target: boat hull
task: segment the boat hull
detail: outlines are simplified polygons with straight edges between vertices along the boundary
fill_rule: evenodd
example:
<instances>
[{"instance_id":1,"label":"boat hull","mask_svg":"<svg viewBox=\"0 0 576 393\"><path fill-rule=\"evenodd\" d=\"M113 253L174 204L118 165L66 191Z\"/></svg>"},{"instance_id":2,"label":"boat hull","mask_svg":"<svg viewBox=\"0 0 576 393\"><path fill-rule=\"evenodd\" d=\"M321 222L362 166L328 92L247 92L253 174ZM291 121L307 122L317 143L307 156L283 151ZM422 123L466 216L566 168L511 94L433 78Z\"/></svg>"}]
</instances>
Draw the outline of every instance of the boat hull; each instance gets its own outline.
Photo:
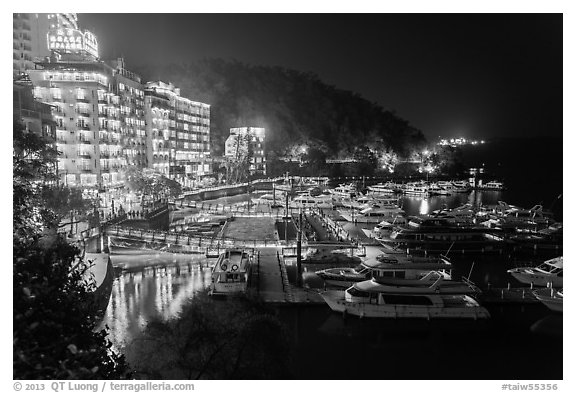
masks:
<instances>
[{"instance_id":1,"label":"boat hull","mask_svg":"<svg viewBox=\"0 0 576 393\"><path fill-rule=\"evenodd\" d=\"M524 284L532 284L536 286L541 286L545 287L551 285L555 288L559 288L563 287L563 278L561 277L544 275L530 274L524 272L520 272L512 270L511 269L510 273L515 279Z\"/></svg>"},{"instance_id":2,"label":"boat hull","mask_svg":"<svg viewBox=\"0 0 576 393\"><path fill-rule=\"evenodd\" d=\"M540 289L542 290L537 290L533 292L535 297L541 302L548 308L553 311L563 313L563 297L558 296L556 291L552 289Z\"/></svg>"},{"instance_id":3,"label":"boat hull","mask_svg":"<svg viewBox=\"0 0 576 393\"><path fill-rule=\"evenodd\" d=\"M427 319L485 319L490 317L489 313L484 307L478 306L449 307L431 306L410 306L390 304L375 304L345 301L344 295L344 291L327 291L320 294L333 311L356 316L363 318L404 318Z\"/></svg>"}]
</instances>

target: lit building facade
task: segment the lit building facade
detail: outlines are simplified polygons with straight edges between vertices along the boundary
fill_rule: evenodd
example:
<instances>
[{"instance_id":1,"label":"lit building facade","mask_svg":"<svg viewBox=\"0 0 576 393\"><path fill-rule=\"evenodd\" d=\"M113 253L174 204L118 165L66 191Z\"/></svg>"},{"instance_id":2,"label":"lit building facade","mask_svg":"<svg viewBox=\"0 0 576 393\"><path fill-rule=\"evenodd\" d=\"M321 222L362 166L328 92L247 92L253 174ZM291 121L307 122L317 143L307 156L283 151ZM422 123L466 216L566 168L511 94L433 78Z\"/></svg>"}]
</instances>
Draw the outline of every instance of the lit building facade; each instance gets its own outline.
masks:
<instances>
[{"instance_id":1,"label":"lit building facade","mask_svg":"<svg viewBox=\"0 0 576 393\"><path fill-rule=\"evenodd\" d=\"M17 76L34 68L34 61L39 61L43 58L47 57L51 54L48 42L48 34L50 30L61 28L78 29L77 18L76 14L72 13L58 13L54 14L40 13L13 13L13 75Z\"/></svg>"},{"instance_id":2,"label":"lit building facade","mask_svg":"<svg viewBox=\"0 0 576 393\"><path fill-rule=\"evenodd\" d=\"M230 129L230 134L225 143L225 156L239 160L244 159L247 155L251 155L249 168L250 174L266 174L266 160L264 148L265 134L265 129L260 127L239 127Z\"/></svg>"},{"instance_id":3,"label":"lit building facade","mask_svg":"<svg viewBox=\"0 0 576 393\"><path fill-rule=\"evenodd\" d=\"M38 101L34 97L32 83L22 81L13 83L13 112L14 116L21 120L27 131L46 137L50 140L55 141L56 135L56 123L52 115L52 106Z\"/></svg>"},{"instance_id":4,"label":"lit building facade","mask_svg":"<svg viewBox=\"0 0 576 393\"><path fill-rule=\"evenodd\" d=\"M120 125L122 153L127 165L143 169L147 167L146 135L144 93L144 86L141 82L141 78L136 74L127 70L123 59L120 58L110 63L114 69L114 75L112 87L112 96L119 96ZM107 121L104 117L102 120Z\"/></svg>"},{"instance_id":5,"label":"lit building facade","mask_svg":"<svg viewBox=\"0 0 576 393\"><path fill-rule=\"evenodd\" d=\"M171 84L159 82L147 82L145 90L145 107L147 143L147 155L148 167L159 173L179 182L185 186L192 186L194 181L212 173L212 164L210 156L210 105L190 100L181 96L180 89Z\"/></svg>"},{"instance_id":6,"label":"lit building facade","mask_svg":"<svg viewBox=\"0 0 576 393\"><path fill-rule=\"evenodd\" d=\"M53 115L56 122L56 143L59 151L58 170L63 183L70 186L110 186L119 181L119 172L126 164L122 157L120 125L119 97L110 92L113 76L113 69L102 63L92 62L72 63L50 62L38 64L42 69L28 71L34 86L34 91L36 98L53 106Z\"/></svg>"}]
</instances>

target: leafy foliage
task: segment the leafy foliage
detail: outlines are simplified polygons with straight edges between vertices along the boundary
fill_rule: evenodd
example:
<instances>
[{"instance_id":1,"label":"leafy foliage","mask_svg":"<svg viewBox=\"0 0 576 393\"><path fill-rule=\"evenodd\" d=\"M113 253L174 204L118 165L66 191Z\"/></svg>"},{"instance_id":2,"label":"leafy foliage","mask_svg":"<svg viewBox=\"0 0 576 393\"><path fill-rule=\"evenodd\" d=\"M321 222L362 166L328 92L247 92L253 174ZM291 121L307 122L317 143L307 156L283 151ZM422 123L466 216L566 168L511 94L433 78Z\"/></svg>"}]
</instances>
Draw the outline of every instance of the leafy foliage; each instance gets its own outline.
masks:
<instances>
[{"instance_id":1,"label":"leafy foliage","mask_svg":"<svg viewBox=\"0 0 576 393\"><path fill-rule=\"evenodd\" d=\"M145 173L136 167L130 166L125 170L125 175L127 179L126 184L127 188L132 191L141 193L146 196L152 196L154 200L163 197L178 197L182 192L182 187L177 181L167 178L166 176L153 173Z\"/></svg>"},{"instance_id":2,"label":"leafy foliage","mask_svg":"<svg viewBox=\"0 0 576 393\"><path fill-rule=\"evenodd\" d=\"M69 379L122 378L127 376L127 367L123 357L113 352L105 330L95 332L97 324L96 315L97 310L93 279L85 274L87 266L79 256L80 251L56 235L54 230L59 220L58 214L50 207L56 202L44 200L52 173L55 152L40 136L26 132L20 121L14 120L13 186L13 373L15 379Z\"/></svg>"},{"instance_id":3,"label":"leafy foliage","mask_svg":"<svg viewBox=\"0 0 576 393\"><path fill-rule=\"evenodd\" d=\"M231 299L220 301L209 298L206 293L199 293L183 308L179 318L166 321L156 320L150 322L142 336L134 341L127 350L127 356L141 378L178 379L268 379L289 378L287 365L289 350L285 328L275 316L257 304L240 299Z\"/></svg>"}]
</instances>

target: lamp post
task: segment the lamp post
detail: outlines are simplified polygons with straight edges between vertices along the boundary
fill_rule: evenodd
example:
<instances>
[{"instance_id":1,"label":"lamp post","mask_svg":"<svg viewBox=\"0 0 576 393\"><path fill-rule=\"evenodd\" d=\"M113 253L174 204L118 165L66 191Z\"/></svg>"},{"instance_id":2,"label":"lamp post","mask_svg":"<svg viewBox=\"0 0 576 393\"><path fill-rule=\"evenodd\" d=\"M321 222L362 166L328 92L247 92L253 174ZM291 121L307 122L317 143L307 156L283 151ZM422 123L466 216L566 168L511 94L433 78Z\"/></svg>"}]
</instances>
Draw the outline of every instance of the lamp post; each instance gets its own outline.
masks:
<instances>
[{"instance_id":1,"label":"lamp post","mask_svg":"<svg viewBox=\"0 0 576 393\"><path fill-rule=\"evenodd\" d=\"M297 286L300 287L302 286L302 266L301 268L302 260L301 252L302 240L302 210L300 207L299 214L299 222L297 236Z\"/></svg>"}]
</instances>

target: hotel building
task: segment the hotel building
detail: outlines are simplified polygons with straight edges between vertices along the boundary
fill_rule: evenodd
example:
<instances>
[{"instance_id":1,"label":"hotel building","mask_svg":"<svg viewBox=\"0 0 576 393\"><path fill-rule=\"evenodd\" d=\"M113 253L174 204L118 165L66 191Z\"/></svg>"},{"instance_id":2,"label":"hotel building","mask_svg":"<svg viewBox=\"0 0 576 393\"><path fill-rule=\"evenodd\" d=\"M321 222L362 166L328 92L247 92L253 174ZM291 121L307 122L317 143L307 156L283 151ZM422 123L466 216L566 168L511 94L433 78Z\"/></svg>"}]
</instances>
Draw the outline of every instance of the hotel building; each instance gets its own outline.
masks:
<instances>
[{"instance_id":1,"label":"hotel building","mask_svg":"<svg viewBox=\"0 0 576 393\"><path fill-rule=\"evenodd\" d=\"M250 160L249 171L251 175L258 174L266 175L266 159L264 149L265 129L260 127L240 127L230 129L230 134L225 143L225 156L239 161L250 155Z\"/></svg>"},{"instance_id":2,"label":"hotel building","mask_svg":"<svg viewBox=\"0 0 576 393\"><path fill-rule=\"evenodd\" d=\"M190 187L194 181L212 173L210 154L210 106L181 97L179 88L160 82L143 83L139 76L127 70L123 58L105 63L99 59L97 38L88 31L79 31L75 14L14 14L15 42L21 31L33 31L32 26L23 22L33 17L46 22L36 35L44 35L44 40L37 39L46 49L42 56L30 55L24 58L35 60L28 63L21 62L14 65L14 77L32 82L34 98L52 108L55 127L54 137L60 154L58 161L58 173L63 185L101 188L121 186L125 179L125 169L129 166L141 169L148 168Z\"/></svg>"},{"instance_id":3,"label":"hotel building","mask_svg":"<svg viewBox=\"0 0 576 393\"><path fill-rule=\"evenodd\" d=\"M147 82L145 90L145 107L147 134L147 149L148 167L159 173L179 182L186 187L192 185L194 181L212 173L212 164L210 156L210 105L190 100L180 95L180 90L171 83L158 82Z\"/></svg>"},{"instance_id":4,"label":"hotel building","mask_svg":"<svg viewBox=\"0 0 576 393\"><path fill-rule=\"evenodd\" d=\"M13 76L18 76L34 68L34 62L51 55L47 43L49 29L64 28L78 29L76 14L68 13L53 14L39 13L13 13Z\"/></svg>"}]
</instances>

